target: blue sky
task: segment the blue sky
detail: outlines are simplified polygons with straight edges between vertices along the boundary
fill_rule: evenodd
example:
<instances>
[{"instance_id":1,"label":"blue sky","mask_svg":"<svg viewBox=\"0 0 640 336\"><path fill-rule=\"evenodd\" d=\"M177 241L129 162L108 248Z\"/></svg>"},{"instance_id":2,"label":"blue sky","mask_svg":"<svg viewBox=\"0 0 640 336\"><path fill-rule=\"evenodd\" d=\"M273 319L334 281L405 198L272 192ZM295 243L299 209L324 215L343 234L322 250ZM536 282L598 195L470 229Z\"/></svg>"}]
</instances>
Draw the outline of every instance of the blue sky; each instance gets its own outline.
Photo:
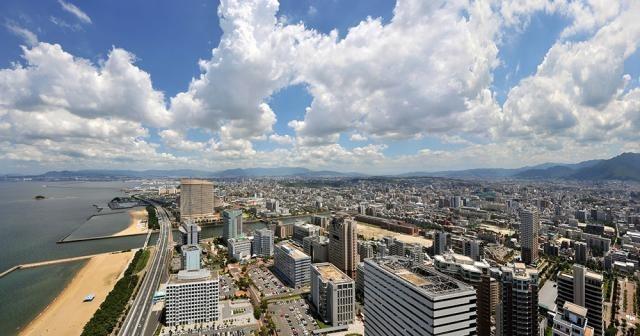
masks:
<instances>
[{"instance_id":1,"label":"blue sky","mask_svg":"<svg viewBox=\"0 0 640 336\"><path fill-rule=\"evenodd\" d=\"M508 2L459 6L446 1L432 6L418 1L338 1L255 0L253 6L228 0L221 6L217 1L113 1L8 1L0 2L0 70L0 88L20 88L30 99L12 93L0 105L0 154L1 172L34 171L111 166L134 169L197 166L208 169L264 165L299 165L314 168L376 172L452 169L498 166L514 167L550 161L574 161L614 155L625 150L635 150L638 112L635 104L640 66L637 42L629 41L640 30L625 21L636 4L623 1L615 11L583 5L580 10L540 5L532 1L529 8L510 7ZM95 78L94 87L66 87L59 71L39 73L38 66L64 63L62 54L74 57L66 77ZM20 123L37 116L39 120L64 119L64 125L36 125L26 130ZM89 146L130 147L136 150L99 154ZM625 24L628 38L611 35L609 26ZM589 62L588 53L601 52L610 64ZM98 125L83 133L70 124L91 122ZM127 69L114 67L105 75L109 60L126 62ZM15 70L15 63L30 72L25 81ZM89 104L81 97L101 97L101 103ZM113 89L132 87L131 95ZM53 127L61 132L45 131L38 127ZM58 84L38 85L46 79ZM609 66L613 75L600 71ZM221 15L230 26L225 31ZM125 122L129 128L117 133ZM78 64L89 61L90 69Z\"/></svg>"}]
</instances>

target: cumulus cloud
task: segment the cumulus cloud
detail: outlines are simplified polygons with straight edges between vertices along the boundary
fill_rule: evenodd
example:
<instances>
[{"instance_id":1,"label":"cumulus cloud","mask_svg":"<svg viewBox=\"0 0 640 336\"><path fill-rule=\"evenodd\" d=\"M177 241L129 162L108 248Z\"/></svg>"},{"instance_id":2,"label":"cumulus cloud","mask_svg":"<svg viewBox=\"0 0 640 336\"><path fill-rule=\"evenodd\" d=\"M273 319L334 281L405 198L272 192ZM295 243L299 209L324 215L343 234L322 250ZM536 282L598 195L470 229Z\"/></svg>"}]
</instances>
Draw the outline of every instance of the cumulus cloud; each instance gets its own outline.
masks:
<instances>
[{"instance_id":1,"label":"cumulus cloud","mask_svg":"<svg viewBox=\"0 0 640 336\"><path fill-rule=\"evenodd\" d=\"M168 147L182 151L200 151L206 149L206 143L194 141L187 140L184 135L177 131L169 129L159 131L159 135L164 143Z\"/></svg>"},{"instance_id":2,"label":"cumulus cloud","mask_svg":"<svg viewBox=\"0 0 640 336\"><path fill-rule=\"evenodd\" d=\"M293 138L289 135L281 135L274 133L269 136L269 141L276 143L280 145L289 145L293 143Z\"/></svg>"},{"instance_id":3,"label":"cumulus cloud","mask_svg":"<svg viewBox=\"0 0 640 336\"><path fill-rule=\"evenodd\" d=\"M58 0L58 1L61 6L63 10L73 15L79 20L84 23L89 24L93 23L92 22L91 18L83 11L80 8L73 4L69 2L65 2L64 0Z\"/></svg>"}]
</instances>

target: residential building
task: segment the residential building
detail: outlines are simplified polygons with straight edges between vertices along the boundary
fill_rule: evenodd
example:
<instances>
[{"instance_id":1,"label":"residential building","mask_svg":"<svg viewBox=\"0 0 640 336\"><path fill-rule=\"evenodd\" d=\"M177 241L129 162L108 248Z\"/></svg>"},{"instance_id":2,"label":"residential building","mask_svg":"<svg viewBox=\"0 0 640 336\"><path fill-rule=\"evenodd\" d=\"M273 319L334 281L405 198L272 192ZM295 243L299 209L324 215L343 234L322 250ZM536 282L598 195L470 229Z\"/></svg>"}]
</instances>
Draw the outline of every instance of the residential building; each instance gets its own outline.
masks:
<instances>
[{"instance_id":1,"label":"residential building","mask_svg":"<svg viewBox=\"0 0 640 336\"><path fill-rule=\"evenodd\" d=\"M587 244L584 242L574 242L575 259L575 263L581 264L582 265L586 265L587 259Z\"/></svg>"},{"instance_id":2,"label":"residential building","mask_svg":"<svg viewBox=\"0 0 640 336\"><path fill-rule=\"evenodd\" d=\"M196 270L182 270L176 274L171 275L166 287L165 306L165 317L167 325L172 326L186 324L205 323L217 321L219 317L219 278L216 272L205 269L200 269Z\"/></svg>"},{"instance_id":3,"label":"residential building","mask_svg":"<svg viewBox=\"0 0 640 336\"><path fill-rule=\"evenodd\" d=\"M180 221L192 220L198 222L210 220L213 218L214 212L214 186L212 182L204 180L188 179L182 179L180 182Z\"/></svg>"},{"instance_id":4,"label":"residential building","mask_svg":"<svg viewBox=\"0 0 640 336\"><path fill-rule=\"evenodd\" d=\"M472 287L436 271L435 269L423 265L413 266L412 260L402 257L391 256L383 258L373 258L364 260L366 279L364 284L365 302L365 335L370 336L405 335L414 336L437 335L476 335L476 292Z\"/></svg>"},{"instance_id":5,"label":"residential building","mask_svg":"<svg viewBox=\"0 0 640 336\"><path fill-rule=\"evenodd\" d=\"M329 229L329 261L343 271L350 277L355 277L355 271L359 258L357 254L357 222L351 219L345 218L334 218L331 223Z\"/></svg>"},{"instance_id":6,"label":"residential building","mask_svg":"<svg viewBox=\"0 0 640 336\"><path fill-rule=\"evenodd\" d=\"M534 268L527 268L524 263L515 263L501 268L501 286L502 288L500 320L500 328L503 336L525 336L538 335L538 271Z\"/></svg>"},{"instance_id":7,"label":"residential building","mask_svg":"<svg viewBox=\"0 0 640 336\"><path fill-rule=\"evenodd\" d=\"M601 336L604 334L603 313L603 275L593 272L581 265L574 264L571 272L559 272L557 277L558 295L556 301L557 307L563 307L565 302L569 302L583 307L587 309L587 324L594 329L594 335Z\"/></svg>"},{"instance_id":8,"label":"residential building","mask_svg":"<svg viewBox=\"0 0 640 336\"><path fill-rule=\"evenodd\" d=\"M353 280L332 264L328 263L311 264L311 300L317 312L324 322L334 326L351 324L354 320L355 310L355 284Z\"/></svg>"},{"instance_id":9,"label":"residential building","mask_svg":"<svg viewBox=\"0 0 640 336\"><path fill-rule=\"evenodd\" d=\"M587 325L587 309L581 306L573 304L569 302L565 302L562 308L555 316L553 322L553 327L552 336L592 336L594 332L593 328Z\"/></svg>"},{"instance_id":10,"label":"residential building","mask_svg":"<svg viewBox=\"0 0 640 336\"><path fill-rule=\"evenodd\" d=\"M434 235L433 248L433 254L436 255L441 255L443 254L450 249L450 234L446 232L442 231L436 231Z\"/></svg>"},{"instance_id":11,"label":"residential building","mask_svg":"<svg viewBox=\"0 0 640 336\"><path fill-rule=\"evenodd\" d=\"M480 283L482 274L487 272L490 267L487 261L475 261L469 257L462 255L449 252L442 255L437 255L433 257L433 265L438 271L456 278L474 286L476 286Z\"/></svg>"},{"instance_id":12,"label":"residential building","mask_svg":"<svg viewBox=\"0 0 640 336\"><path fill-rule=\"evenodd\" d=\"M281 277L284 283L292 287L297 288L308 285L310 280L310 272L311 258L288 242L281 242L280 244L276 245L274 253L274 266L277 272Z\"/></svg>"},{"instance_id":13,"label":"residential building","mask_svg":"<svg viewBox=\"0 0 640 336\"><path fill-rule=\"evenodd\" d=\"M361 262L365 260L363 259L372 258L374 255L374 242L370 241L358 241L358 254L360 259L359 261Z\"/></svg>"},{"instance_id":14,"label":"residential building","mask_svg":"<svg viewBox=\"0 0 640 336\"><path fill-rule=\"evenodd\" d=\"M477 331L478 335L492 335L495 331L496 317L495 313L497 305L499 301L499 283L496 279L492 277L487 272L481 275L481 280L476 290L477 298Z\"/></svg>"}]
</instances>

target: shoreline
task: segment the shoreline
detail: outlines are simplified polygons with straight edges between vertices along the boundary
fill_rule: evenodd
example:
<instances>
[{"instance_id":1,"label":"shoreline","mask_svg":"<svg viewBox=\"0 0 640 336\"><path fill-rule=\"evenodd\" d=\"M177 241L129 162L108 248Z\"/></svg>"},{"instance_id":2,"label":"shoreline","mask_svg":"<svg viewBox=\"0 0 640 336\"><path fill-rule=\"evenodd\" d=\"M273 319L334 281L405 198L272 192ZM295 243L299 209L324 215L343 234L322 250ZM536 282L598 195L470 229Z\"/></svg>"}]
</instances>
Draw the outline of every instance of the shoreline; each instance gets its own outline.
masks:
<instances>
[{"instance_id":1,"label":"shoreline","mask_svg":"<svg viewBox=\"0 0 640 336\"><path fill-rule=\"evenodd\" d=\"M79 335L87 322L88 322L117 282L122 276L123 272L132 260L134 251L107 253L91 257L74 276L52 302L47 305L35 318L19 331L19 335ZM83 297L92 294L96 297L90 302L83 302Z\"/></svg>"},{"instance_id":2,"label":"shoreline","mask_svg":"<svg viewBox=\"0 0 640 336\"><path fill-rule=\"evenodd\" d=\"M143 208L135 208L129 210L128 213L130 217L130 222L128 227L122 230L111 235L113 237L126 236L130 235L143 234L148 233L148 216L147 211Z\"/></svg>"}]
</instances>

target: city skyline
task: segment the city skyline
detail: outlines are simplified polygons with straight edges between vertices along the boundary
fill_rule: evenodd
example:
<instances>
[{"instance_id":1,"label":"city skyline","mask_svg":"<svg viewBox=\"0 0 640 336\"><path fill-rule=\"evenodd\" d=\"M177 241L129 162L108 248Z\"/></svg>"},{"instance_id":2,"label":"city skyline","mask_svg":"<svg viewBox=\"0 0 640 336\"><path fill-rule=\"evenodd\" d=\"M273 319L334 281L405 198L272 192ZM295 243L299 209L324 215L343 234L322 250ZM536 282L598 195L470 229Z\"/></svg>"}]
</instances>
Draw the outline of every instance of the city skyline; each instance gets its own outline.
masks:
<instances>
[{"instance_id":1,"label":"city skyline","mask_svg":"<svg viewBox=\"0 0 640 336\"><path fill-rule=\"evenodd\" d=\"M297 166L374 174L493 167L511 168L550 162L573 162L611 157L623 152L638 152L640 55L637 50L640 39L640 23L633 19L639 3L626 0L602 7L596 4L535 1L520 3L461 2L425 3L418 1L333 2L253 0L191 3L184 6L162 2L152 8L138 2L101 4L48 1L41 6L15 1L3 2L0 56L0 162L4 173L28 173L81 168L164 169L195 167L212 170L242 167Z\"/></svg>"}]
</instances>

